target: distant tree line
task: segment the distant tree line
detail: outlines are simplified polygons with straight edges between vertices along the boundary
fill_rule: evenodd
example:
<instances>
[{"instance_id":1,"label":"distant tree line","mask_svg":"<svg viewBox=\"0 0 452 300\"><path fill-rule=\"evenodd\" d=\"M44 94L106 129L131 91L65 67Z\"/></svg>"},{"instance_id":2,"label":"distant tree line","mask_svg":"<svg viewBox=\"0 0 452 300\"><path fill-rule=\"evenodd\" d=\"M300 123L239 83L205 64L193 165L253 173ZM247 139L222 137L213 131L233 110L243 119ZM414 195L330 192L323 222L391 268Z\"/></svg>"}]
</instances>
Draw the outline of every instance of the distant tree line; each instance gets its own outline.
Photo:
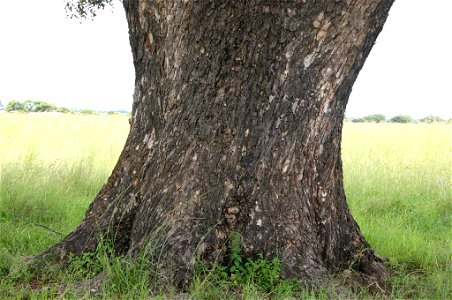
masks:
<instances>
[{"instance_id":1,"label":"distant tree line","mask_svg":"<svg viewBox=\"0 0 452 300\"><path fill-rule=\"evenodd\" d=\"M20 112L24 113L37 112L48 112L71 113L78 113L88 115L101 113L105 113L110 115L119 114L129 114L129 112L124 110L112 111L96 111L89 109L75 110L64 107L59 107L50 103L42 101L27 100L23 102L12 100L4 107L0 100L0 110L4 110L8 112ZM350 121L356 123L382 123L386 122L395 123L415 123L419 122L426 123L439 123L443 122L452 123L452 119L446 120L438 116L429 115L421 119L414 119L408 115L398 115L389 119L383 114L373 114L358 118L346 118L346 121Z\"/></svg>"},{"instance_id":2,"label":"distant tree line","mask_svg":"<svg viewBox=\"0 0 452 300\"><path fill-rule=\"evenodd\" d=\"M17 100L13 100L9 102L5 108L7 112L15 111L20 112L47 112L56 111L57 107L53 104L42 101L37 101L27 100L23 102L15 101Z\"/></svg>"},{"instance_id":3,"label":"distant tree line","mask_svg":"<svg viewBox=\"0 0 452 300\"><path fill-rule=\"evenodd\" d=\"M8 112L32 113L47 112L70 113L78 113L82 114L89 115L100 113L115 114L127 114L127 111L113 111L103 112L96 111L89 109L75 110L64 107L59 107L51 103L41 101L27 100L22 102L15 100L11 100L4 108L0 101L0 110L4 110Z\"/></svg>"},{"instance_id":4,"label":"distant tree line","mask_svg":"<svg viewBox=\"0 0 452 300\"><path fill-rule=\"evenodd\" d=\"M373 114L360 118L349 118L346 120L356 123L381 123L385 122L396 123L415 123L420 122L425 123L429 123L452 122L452 119L446 120L442 119L441 117L435 116L430 115L421 119L414 119L408 115L398 115L391 118L387 119L385 115L381 114Z\"/></svg>"}]
</instances>

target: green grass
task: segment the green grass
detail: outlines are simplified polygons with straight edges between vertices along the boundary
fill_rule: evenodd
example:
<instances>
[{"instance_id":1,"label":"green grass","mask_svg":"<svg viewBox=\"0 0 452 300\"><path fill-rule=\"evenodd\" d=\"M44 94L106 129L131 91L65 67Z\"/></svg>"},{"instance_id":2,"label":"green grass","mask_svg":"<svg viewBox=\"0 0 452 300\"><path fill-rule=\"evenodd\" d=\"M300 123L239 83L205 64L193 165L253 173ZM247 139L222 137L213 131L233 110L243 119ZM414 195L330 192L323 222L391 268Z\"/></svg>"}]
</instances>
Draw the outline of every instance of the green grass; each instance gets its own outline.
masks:
<instances>
[{"instance_id":1,"label":"green grass","mask_svg":"<svg viewBox=\"0 0 452 300\"><path fill-rule=\"evenodd\" d=\"M39 283L19 257L38 253L58 241L62 236L38 225L43 225L64 235L76 227L82 218L87 207L110 173L123 146L128 130L127 116L96 116L29 114L0 114L0 298L20 298L24 296L35 298L89 298L88 293L81 293L74 288L75 282L90 274L82 272L88 266L102 269L107 276L99 298L143 298L151 296L172 295L172 291L163 284L148 289L146 282L156 282L159 270L152 270L145 258L135 262L108 254L108 248L103 247L94 255L74 260L69 270L49 270L41 273ZM451 267L452 209L451 182L452 126L443 124L357 124L345 123L343 140L343 157L346 194L352 212L369 242L378 253L388 259L392 275L387 294L375 297L447 299L452 297ZM305 289L298 284L277 279L271 262L259 261L245 271L247 279L239 282L219 267L209 272L201 268L197 273L189 291L192 297L205 299L234 298L254 299L267 298L285 299L292 296L302 299L318 298L323 299L340 297L334 289ZM256 281L248 280L263 270L277 283L269 289ZM36 290L31 288L42 283L64 282L66 287ZM370 297L365 290L355 291L354 297Z\"/></svg>"},{"instance_id":2,"label":"green grass","mask_svg":"<svg viewBox=\"0 0 452 300\"><path fill-rule=\"evenodd\" d=\"M127 118L114 116L46 115L34 115L0 114L0 275L6 271L9 261L4 258L35 254L58 241L60 236L36 225L41 224L63 234L67 234L78 225L87 207L109 175L120 152L127 134Z\"/></svg>"},{"instance_id":3,"label":"green grass","mask_svg":"<svg viewBox=\"0 0 452 300\"><path fill-rule=\"evenodd\" d=\"M376 251L387 258L397 273L394 284L395 289L414 289L414 295L423 298L445 298L452 296L451 242L452 234L452 199L451 192L452 126L441 124L345 124L343 140L343 153L345 184L346 192L352 212L369 242Z\"/></svg>"}]
</instances>

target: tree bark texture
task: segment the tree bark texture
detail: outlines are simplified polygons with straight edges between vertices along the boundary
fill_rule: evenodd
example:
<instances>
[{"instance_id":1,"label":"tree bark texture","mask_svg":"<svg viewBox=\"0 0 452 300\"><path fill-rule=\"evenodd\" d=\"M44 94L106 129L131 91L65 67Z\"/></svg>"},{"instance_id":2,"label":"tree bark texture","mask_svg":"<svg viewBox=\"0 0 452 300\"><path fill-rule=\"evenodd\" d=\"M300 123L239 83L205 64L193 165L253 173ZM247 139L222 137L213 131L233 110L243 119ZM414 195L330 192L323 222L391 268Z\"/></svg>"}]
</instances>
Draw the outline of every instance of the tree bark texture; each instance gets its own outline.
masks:
<instances>
[{"instance_id":1,"label":"tree bark texture","mask_svg":"<svg viewBox=\"0 0 452 300\"><path fill-rule=\"evenodd\" d=\"M209 262L227 260L227 243L232 233L240 233L243 254L251 257L261 253L268 257L279 256L282 261L282 272L285 277L315 278L351 267L370 275L378 274L381 267L349 211L344 194L340 153L342 123L345 109L352 86L384 23L393 0L274 1L264 0L231 1L207 0L124 0L136 73L135 90L130 132L125 147L111 176L91 205L79 227L58 244L46 251L65 257L69 253L79 254L95 250L100 234L114 235L116 250L135 256L151 238L164 249L160 263L177 286L186 286L191 277L196 257Z\"/></svg>"}]
</instances>

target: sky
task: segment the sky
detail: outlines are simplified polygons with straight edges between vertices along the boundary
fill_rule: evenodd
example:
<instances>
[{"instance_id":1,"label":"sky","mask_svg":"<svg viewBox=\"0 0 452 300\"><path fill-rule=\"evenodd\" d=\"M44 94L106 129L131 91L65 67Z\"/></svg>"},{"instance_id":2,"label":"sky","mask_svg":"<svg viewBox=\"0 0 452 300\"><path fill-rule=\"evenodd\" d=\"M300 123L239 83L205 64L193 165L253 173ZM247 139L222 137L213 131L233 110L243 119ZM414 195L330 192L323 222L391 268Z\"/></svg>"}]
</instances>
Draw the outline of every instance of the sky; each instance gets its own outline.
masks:
<instances>
[{"instance_id":1,"label":"sky","mask_svg":"<svg viewBox=\"0 0 452 300\"><path fill-rule=\"evenodd\" d=\"M4 104L11 100L40 100L71 108L87 108L97 110L131 110L134 79L134 73L127 26L121 3L117 0L114 9L108 8L97 16L94 21L80 21L67 18L64 9L64 0L0 0L0 101ZM452 119L452 96L448 86L452 84L452 47L450 15L452 8L452 0L396 0L386 24L366 62L354 86L346 112L347 117L359 117L376 113L385 114L388 118L403 113L416 118L434 115Z\"/></svg>"}]
</instances>

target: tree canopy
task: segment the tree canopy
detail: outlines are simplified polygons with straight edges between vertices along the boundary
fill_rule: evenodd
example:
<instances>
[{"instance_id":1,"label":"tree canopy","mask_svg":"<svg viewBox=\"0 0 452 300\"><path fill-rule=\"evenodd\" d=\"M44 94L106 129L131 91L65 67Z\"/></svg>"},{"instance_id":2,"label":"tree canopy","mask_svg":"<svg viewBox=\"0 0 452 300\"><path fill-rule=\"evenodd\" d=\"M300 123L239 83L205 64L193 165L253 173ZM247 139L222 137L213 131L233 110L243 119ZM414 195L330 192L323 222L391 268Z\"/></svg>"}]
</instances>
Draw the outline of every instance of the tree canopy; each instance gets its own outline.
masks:
<instances>
[{"instance_id":1,"label":"tree canopy","mask_svg":"<svg viewBox=\"0 0 452 300\"><path fill-rule=\"evenodd\" d=\"M56 111L57 107L53 104L42 101L39 101L27 100L24 102L20 102L16 100L11 100L7 105L5 109L5 111L9 112L13 111L29 113L27 112L47 112Z\"/></svg>"},{"instance_id":2,"label":"tree canopy","mask_svg":"<svg viewBox=\"0 0 452 300\"><path fill-rule=\"evenodd\" d=\"M97 10L103 9L107 6L113 6L113 0L70 0L66 2L65 8L67 15L72 18L83 18L81 19L94 18L97 14Z\"/></svg>"}]
</instances>

